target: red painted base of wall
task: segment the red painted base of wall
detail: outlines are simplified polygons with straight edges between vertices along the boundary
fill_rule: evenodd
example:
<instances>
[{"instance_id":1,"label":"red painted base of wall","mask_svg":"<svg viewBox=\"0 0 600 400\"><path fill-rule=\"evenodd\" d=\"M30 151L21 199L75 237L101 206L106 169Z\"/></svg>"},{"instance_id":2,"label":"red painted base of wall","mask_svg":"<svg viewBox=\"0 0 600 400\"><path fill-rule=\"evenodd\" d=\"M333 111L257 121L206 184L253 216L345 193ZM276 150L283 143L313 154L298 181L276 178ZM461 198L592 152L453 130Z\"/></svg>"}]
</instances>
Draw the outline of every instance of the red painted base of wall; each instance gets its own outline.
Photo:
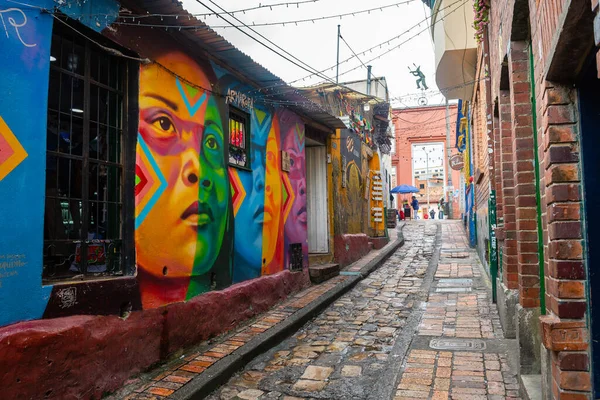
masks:
<instances>
[{"instance_id":1,"label":"red painted base of wall","mask_svg":"<svg viewBox=\"0 0 600 400\"><path fill-rule=\"evenodd\" d=\"M338 235L334 237L334 259L336 263L340 264L340 267L344 267L353 263L369 253L370 249L368 236L365 234L346 234L344 235Z\"/></svg>"},{"instance_id":2,"label":"red painted base of wall","mask_svg":"<svg viewBox=\"0 0 600 400\"><path fill-rule=\"evenodd\" d=\"M384 247L389 242L389 238L385 237L373 237L369 238L369 241L372 242L373 249L378 250Z\"/></svg>"},{"instance_id":3,"label":"red painted base of wall","mask_svg":"<svg viewBox=\"0 0 600 400\"><path fill-rule=\"evenodd\" d=\"M243 321L265 311L291 294L300 290L310 284L307 270L295 274L288 271L238 284L222 291L211 292L184 303L176 303L161 308L132 312L128 318L122 319L116 316L77 316L24 322L0 328L0 355L2 370L0 377L1 397L8 399L38 399L49 398L72 399L98 399L104 394L118 389L130 377L165 359L172 353L230 330Z\"/></svg>"}]
</instances>

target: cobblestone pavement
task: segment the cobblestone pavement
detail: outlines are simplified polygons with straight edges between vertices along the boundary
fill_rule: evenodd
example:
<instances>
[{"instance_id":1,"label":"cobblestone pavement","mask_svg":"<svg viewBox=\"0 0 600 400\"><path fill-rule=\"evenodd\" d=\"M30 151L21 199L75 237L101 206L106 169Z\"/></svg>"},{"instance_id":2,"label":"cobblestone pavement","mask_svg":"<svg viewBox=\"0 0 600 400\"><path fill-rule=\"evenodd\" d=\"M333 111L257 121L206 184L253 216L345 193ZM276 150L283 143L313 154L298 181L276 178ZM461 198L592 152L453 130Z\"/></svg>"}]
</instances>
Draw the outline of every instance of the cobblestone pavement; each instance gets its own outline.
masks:
<instances>
[{"instance_id":1,"label":"cobblestone pavement","mask_svg":"<svg viewBox=\"0 0 600 400\"><path fill-rule=\"evenodd\" d=\"M491 303L488 280L475 252L469 248L462 225L456 221L417 221L408 223L404 229L405 245L389 258L386 263L289 338L271 350L256 358L224 385L209 396L209 400L266 399L288 400L311 399L460 399L469 400L518 398L518 384L506 354L510 342L504 340L495 306Z\"/></svg>"},{"instance_id":2,"label":"cobblestone pavement","mask_svg":"<svg viewBox=\"0 0 600 400\"><path fill-rule=\"evenodd\" d=\"M230 354L261 334L275 328L283 321L302 311L307 305L334 290L337 285L350 279L354 275L358 274L361 269L388 251L388 246L394 246L398 237L398 231L389 230L390 243L380 250L373 250L358 261L346 268L348 274L335 277L321 284L312 286L296 294L264 314L257 316L254 320L244 323L234 331L200 344L186 353L158 366L154 369L131 380L122 388L107 398L113 400L158 400L177 396L179 391L193 380L205 373L210 373L212 367L219 361L227 358Z\"/></svg>"},{"instance_id":3,"label":"cobblestone pavement","mask_svg":"<svg viewBox=\"0 0 600 400\"><path fill-rule=\"evenodd\" d=\"M434 249L437 226L433 224L415 224L404 227L405 244L379 268L291 337L272 350L256 359L243 371L234 376L227 384L211 395L208 399L274 399L319 398L354 399L367 398L372 388L377 384L382 372L390 362L390 352L401 334L413 307L415 295L420 289Z\"/></svg>"},{"instance_id":4,"label":"cobblestone pavement","mask_svg":"<svg viewBox=\"0 0 600 400\"><path fill-rule=\"evenodd\" d=\"M461 223L447 222L442 224L442 240L439 260L423 315L418 328L418 337L411 343L411 347L403 363L401 375L394 400L413 399L435 399L494 400L519 398L519 388L515 371L509 362L507 349L515 342L504 339L496 307L491 301L491 290L488 279L475 251L470 249Z\"/></svg>"}]
</instances>

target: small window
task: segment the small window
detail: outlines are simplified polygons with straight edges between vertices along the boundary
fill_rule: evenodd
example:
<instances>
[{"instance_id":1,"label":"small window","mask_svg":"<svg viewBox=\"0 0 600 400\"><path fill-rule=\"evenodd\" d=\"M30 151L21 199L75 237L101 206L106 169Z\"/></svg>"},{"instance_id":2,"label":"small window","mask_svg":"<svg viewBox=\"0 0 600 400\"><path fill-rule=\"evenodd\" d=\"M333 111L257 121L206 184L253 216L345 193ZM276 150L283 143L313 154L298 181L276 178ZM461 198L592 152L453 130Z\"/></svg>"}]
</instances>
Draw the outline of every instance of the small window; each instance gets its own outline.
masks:
<instances>
[{"instance_id":1,"label":"small window","mask_svg":"<svg viewBox=\"0 0 600 400\"><path fill-rule=\"evenodd\" d=\"M249 147L250 149L249 140L250 133L249 130L249 116L248 114L237 109L230 108L229 117L229 163L234 166L244 168L250 168Z\"/></svg>"},{"instance_id":2,"label":"small window","mask_svg":"<svg viewBox=\"0 0 600 400\"><path fill-rule=\"evenodd\" d=\"M420 189L424 189L425 187L425 185L424 184L420 184L419 187Z\"/></svg>"}]
</instances>

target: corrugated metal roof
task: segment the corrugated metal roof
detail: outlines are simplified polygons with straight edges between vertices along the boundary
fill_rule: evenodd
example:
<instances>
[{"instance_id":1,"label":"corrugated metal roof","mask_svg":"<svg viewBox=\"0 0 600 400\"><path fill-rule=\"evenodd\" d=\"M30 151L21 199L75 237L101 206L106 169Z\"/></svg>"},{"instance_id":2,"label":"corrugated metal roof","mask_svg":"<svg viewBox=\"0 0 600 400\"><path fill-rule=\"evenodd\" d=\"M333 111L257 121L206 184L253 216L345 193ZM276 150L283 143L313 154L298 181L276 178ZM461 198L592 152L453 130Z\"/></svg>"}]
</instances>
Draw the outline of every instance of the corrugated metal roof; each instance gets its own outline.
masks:
<instances>
[{"instance_id":1,"label":"corrugated metal roof","mask_svg":"<svg viewBox=\"0 0 600 400\"><path fill-rule=\"evenodd\" d=\"M205 24L187 11L178 0L131 0L123 2L128 9L137 10L141 9L150 14L164 14L177 15L181 17L163 17L160 24L171 25L193 26L198 28L181 29L177 34L181 35L223 64L246 78L259 88L269 87L269 98L287 103L285 107L319 123L331 129L342 129L346 127L340 119L328 113L321 105L310 100L301 93L298 89L291 86L247 55L235 47Z\"/></svg>"}]
</instances>

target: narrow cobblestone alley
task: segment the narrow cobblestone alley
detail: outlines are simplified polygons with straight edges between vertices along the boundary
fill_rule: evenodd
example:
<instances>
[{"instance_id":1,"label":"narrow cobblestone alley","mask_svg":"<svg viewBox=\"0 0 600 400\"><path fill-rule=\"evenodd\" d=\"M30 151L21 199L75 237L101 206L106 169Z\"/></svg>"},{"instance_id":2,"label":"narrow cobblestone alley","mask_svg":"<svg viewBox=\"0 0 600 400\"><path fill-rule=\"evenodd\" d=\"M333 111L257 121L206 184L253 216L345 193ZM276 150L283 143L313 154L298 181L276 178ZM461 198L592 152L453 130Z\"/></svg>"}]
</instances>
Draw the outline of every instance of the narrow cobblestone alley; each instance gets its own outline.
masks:
<instances>
[{"instance_id":1,"label":"narrow cobblestone alley","mask_svg":"<svg viewBox=\"0 0 600 400\"><path fill-rule=\"evenodd\" d=\"M469 249L462 225L457 221L431 222L432 221L409 222L404 229L405 245L399 249L379 268L292 336L254 360L207 398L212 400L261 399L295 400L300 399L407 399L412 398L451 399L491 399L518 398L518 387L514 371L510 368L507 356L509 341L504 340L497 313L489 295L489 282L474 251Z\"/></svg>"}]
</instances>

